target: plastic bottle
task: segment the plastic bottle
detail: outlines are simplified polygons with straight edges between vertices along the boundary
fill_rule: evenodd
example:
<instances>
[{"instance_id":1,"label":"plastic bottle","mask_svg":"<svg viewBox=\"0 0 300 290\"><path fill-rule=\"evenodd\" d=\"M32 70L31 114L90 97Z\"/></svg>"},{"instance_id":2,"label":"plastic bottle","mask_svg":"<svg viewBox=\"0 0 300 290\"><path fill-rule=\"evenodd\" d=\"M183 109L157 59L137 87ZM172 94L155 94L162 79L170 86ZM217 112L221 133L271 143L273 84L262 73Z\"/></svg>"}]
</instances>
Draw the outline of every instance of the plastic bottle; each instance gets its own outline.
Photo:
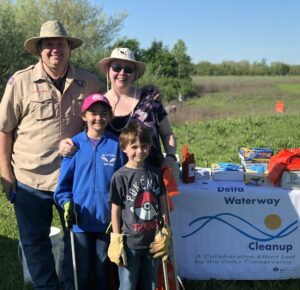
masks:
<instances>
[{"instance_id":1,"label":"plastic bottle","mask_svg":"<svg viewBox=\"0 0 300 290\"><path fill-rule=\"evenodd\" d=\"M195 182L195 160L194 155L193 153L189 153L188 150L187 145L184 144L182 148L182 179L183 183L190 183Z\"/></svg>"}]
</instances>

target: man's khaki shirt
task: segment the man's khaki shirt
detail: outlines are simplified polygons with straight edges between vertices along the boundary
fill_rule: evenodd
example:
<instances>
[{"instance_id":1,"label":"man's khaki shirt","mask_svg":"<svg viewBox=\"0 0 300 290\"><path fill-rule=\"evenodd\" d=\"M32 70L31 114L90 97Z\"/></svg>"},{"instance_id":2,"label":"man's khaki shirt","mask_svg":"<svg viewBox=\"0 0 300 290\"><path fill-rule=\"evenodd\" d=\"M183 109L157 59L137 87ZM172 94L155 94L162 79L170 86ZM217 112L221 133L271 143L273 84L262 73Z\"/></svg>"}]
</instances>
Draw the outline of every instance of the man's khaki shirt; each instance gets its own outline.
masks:
<instances>
[{"instance_id":1,"label":"man's khaki shirt","mask_svg":"<svg viewBox=\"0 0 300 290\"><path fill-rule=\"evenodd\" d=\"M60 141L64 138L73 136L83 129L83 122L81 116L81 106L84 99L89 94L103 91L103 88L97 76L85 70L70 64L69 67L63 94L60 93L53 84L48 76L42 68L41 61L34 65L30 66L26 69L15 73L8 82L0 106L0 131L13 134L14 141L12 155L12 164L16 178L19 181L34 188L41 190L54 191L57 183L60 165L60 158L58 150Z\"/></svg>"}]
</instances>

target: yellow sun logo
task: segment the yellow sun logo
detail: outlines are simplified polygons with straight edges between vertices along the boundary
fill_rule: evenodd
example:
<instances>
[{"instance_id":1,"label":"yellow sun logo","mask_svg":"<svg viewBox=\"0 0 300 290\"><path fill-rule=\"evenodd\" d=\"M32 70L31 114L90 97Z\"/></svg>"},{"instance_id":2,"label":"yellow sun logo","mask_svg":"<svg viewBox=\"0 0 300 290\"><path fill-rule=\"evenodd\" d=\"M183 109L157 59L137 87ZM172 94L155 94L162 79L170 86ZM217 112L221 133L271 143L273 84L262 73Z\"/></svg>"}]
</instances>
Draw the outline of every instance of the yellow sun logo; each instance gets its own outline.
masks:
<instances>
[{"instance_id":1,"label":"yellow sun logo","mask_svg":"<svg viewBox=\"0 0 300 290\"><path fill-rule=\"evenodd\" d=\"M264 220L264 222L267 228L271 229L272 230L278 229L281 225L282 222L280 217L278 215L274 214L269 214L271 215L266 216Z\"/></svg>"}]
</instances>

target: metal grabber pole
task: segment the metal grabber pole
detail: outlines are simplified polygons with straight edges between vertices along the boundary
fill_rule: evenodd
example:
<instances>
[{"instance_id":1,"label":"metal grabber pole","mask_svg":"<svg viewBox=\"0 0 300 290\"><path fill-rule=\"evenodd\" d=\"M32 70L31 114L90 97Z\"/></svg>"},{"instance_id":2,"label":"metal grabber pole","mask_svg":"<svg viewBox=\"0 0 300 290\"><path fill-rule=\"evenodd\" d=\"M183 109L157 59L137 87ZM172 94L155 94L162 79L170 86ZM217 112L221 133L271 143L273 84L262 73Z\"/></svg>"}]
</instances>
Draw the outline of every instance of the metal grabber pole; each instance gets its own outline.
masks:
<instances>
[{"instance_id":1,"label":"metal grabber pole","mask_svg":"<svg viewBox=\"0 0 300 290\"><path fill-rule=\"evenodd\" d=\"M165 290L169 290L169 285L168 274L167 265L166 261L163 260L163 257L162 260L163 272L164 276ZM161 234L162 236L162 233Z\"/></svg>"},{"instance_id":2,"label":"metal grabber pole","mask_svg":"<svg viewBox=\"0 0 300 290\"><path fill-rule=\"evenodd\" d=\"M72 215L74 211L74 203L72 199L71 198L70 204L69 211L68 209L67 224L68 224L67 228L69 229L70 233L71 246L72 262L73 269L74 281L75 290L78 290L78 280L77 273L76 256L75 245L73 228L73 224L74 222L72 218Z\"/></svg>"},{"instance_id":3,"label":"metal grabber pole","mask_svg":"<svg viewBox=\"0 0 300 290\"><path fill-rule=\"evenodd\" d=\"M71 248L72 254L72 262L73 268L74 282L75 290L79 290L78 285L77 268L76 261L75 243L74 240L74 234L72 229L70 229Z\"/></svg>"},{"instance_id":4,"label":"metal grabber pole","mask_svg":"<svg viewBox=\"0 0 300 290\"><path fill-rule=\"evenodd\" d=\"M176 288L176 290L179 290L178 278L180 278L177 275L176 265L175 250L174 252L173 241L173 237L171 236L169 249L171 253L170 258L171 262L173 266L174 272L174 276ZM166 200L167 212L167 216L170 227L172 230L171 223L170 215L169 200L168 193L166 192L165 196Z\"/></svg>"},{"instance_id":5,"label":"metal grabber pole","mask_svg":"<svg viewBox=\"0 0 300 290\"><path fill-rule=\"evenodd\" d=\"M156 206L152 206L152 207L156 214L156 218L158 223L158 229L161 237L163 236L162 231L161 231L164 225L164 221L162 216L160 212L154 207ZM162 262L164 278L165 290L169 290L169 283L168 276L167 265L166 261L163 260L163 258L162 258Z\"/></svg>"}]
</instances>

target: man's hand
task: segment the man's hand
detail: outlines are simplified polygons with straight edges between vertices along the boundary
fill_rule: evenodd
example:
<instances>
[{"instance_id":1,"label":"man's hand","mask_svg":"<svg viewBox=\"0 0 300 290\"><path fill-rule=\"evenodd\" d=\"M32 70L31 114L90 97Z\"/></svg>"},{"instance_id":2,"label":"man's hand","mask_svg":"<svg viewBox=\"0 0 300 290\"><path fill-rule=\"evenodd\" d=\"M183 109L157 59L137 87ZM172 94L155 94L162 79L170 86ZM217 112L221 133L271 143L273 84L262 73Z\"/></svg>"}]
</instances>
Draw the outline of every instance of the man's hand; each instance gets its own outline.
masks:
<instances>
[{"instance_id":1,"label":"man's hand","mask_svg":"<svg viewBox=\"0 0 300 290\"><path fill-rule=\"evenodd\" d=\"M165 262L168 258L169 247L171 238L171 230L167 224L164 225L164 226L155 236L154 242L151 243L149 252L153 254L153 258L157 258L162 257L163 262Z\"/></svg>"},{"instance_id":2,"label":"man's hand","mask_svg":"<svg viewBox=\"0 0 300 290\"><path fill-rule=\"evenodd\" d=\"M119 266L122 266L126 267L127 265L127 258L126 253L124 247L123 239L123 235L121 234L115 233L111 233L110 236L110 244L108 250L108 256L111 261Z\"/></svg>"},{"instance_id":3,"label":"man's hand","mask_svg":"<svg viewBox=\"0 0 300 290\"><path fill-rule=\"evenodd\" d=\"M62 156L71 156L76 152L77 148L74 144L72 140L73 139L67 138L61 141L59 145L59 154Z\"/></svg>"},{"instance_id":4,"label":"man's hand","mask_svg":"<svg viewBox=\"0 0 300 290\"><path fill-rule=\"evenodd\" d=\"M10 199L10 193L12 192L16 192L16 180L13 171L11 163L11 159L13 143L13 135L11 132L7 133L0 131L0 180L3 188L3 192L8 200Z\"/></svg>"},{"instance_id":5,"label":"man's hand","mask_svg":"<svg viewBox=\"0 0 300 290\"><path fill-rule=\"evenodd\" d=\"M72 229L74 224L77 224L77 213L76 213L73 200L70 200L64 204L64 215L65 225L67 229Z\"/></svg>"},{"instance_id":6,"label":"man's hand","mask_svg":"<svg viewBox=\"0 0 300 290\"><path fill-rule=\"evenodd\" d=\"M11 171L9 172L1 172L1 176L0 180L2 185L3 191L8 201L9 199L10 201L10 196L11 192L16 192L16 180L14 175Z\"/></svg>"}]
</instances>

